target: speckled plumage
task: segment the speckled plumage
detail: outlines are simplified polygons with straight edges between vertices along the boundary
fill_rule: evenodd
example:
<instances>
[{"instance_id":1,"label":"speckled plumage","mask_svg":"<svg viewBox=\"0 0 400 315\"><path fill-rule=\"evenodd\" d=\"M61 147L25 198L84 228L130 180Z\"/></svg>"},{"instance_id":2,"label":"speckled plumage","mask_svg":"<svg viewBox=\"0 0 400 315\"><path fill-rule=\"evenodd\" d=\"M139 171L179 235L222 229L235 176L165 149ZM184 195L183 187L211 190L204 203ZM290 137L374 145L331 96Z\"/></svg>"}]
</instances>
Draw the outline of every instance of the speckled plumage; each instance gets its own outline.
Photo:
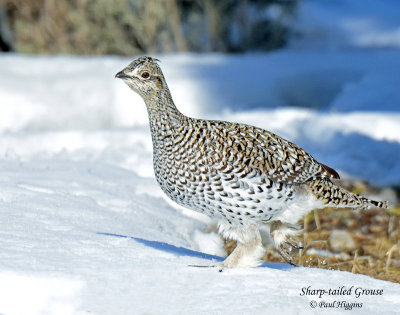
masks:
<instances>
[{"instance_id":1,"label":"speckled plumage","mask_svg":"<svg viewBox=\"0 0 400 315\"><path fill-rule=\"evenodd\" d=\"M372 201L349 192L335 185L330 179L339 177L336 171L318 162L309 154L294 144L274 134L260 128L247 125L222 121L213 121L190 118L180 113L174 104L162 72L156 61L149 57L143 57L134 61L115 76L123 79L129 86L143 98L147 106L153 143L153 159L156 178L163 191L178 204L207 215L219 221L221 235L237 240L238 245L234 252L222 263L222 267L253 266L259 263L258 259L262 254L261 239L258 228L260 224L271 223L271 235L279 252L287 261L291 263L290 247L298 247L291 237L299 231L296 224L306 213L314 209L328 206L366 208L371 206L386 207L385 203Z\"/></svg>"}]
</instances>

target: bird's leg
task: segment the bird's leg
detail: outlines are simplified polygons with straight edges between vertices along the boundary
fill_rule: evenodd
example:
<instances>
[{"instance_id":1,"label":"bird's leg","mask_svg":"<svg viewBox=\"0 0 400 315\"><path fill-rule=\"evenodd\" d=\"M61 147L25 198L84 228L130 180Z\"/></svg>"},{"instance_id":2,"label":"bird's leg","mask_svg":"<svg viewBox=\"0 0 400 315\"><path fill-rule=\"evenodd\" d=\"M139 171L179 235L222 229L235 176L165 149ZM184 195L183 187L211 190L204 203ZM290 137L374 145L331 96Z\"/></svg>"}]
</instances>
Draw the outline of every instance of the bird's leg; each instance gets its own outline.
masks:
<instances>
[{"instance_id":1,"label":"bird's leg","mask_svg":"<svg viewBox=\"0 0 400 315\"><path fill-rule=\"evenodd\" d=\"M293 259L293 250L303 249L303 244L299 243L296 237L302 230L298 225L289 224L287 223L283 223L279 221L273 221L270 225L270 233L276 247L279 253L285 261L294 266Z\"/></svg>"},{"instance_id":2,"label":"bird's leg","mask_svg":"<svg viewBox=\"0 0 400 315\"><path fill-rule=\"evenodd\" d=\"M262 264L261 258L265 252L262 246L261 237L258 227L254 225L239 228L241 227L230 227L224 226L222 229L220 225L220 233L227 238L229 238L237 241L237 245L233 252L221 263L220 268L250 267L254 267L258 266Z\"/></svg>"}]
</instances>

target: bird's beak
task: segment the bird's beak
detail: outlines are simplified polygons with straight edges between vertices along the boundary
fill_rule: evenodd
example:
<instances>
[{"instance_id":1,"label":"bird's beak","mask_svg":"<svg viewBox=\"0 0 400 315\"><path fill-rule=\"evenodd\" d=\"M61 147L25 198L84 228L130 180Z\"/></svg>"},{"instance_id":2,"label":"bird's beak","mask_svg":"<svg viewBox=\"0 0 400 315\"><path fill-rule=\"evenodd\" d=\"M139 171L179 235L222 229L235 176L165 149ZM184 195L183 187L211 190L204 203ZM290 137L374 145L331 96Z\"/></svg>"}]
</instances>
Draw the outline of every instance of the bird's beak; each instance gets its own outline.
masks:
<instances>
[{"instance_id":1,"label":"bird's beak","mask_svg":"<svg viewBox=\"0 0 400 315\"><path fill-rule=\"evenodd\" d=\"M115 75L115 78L124 79L126 79L130 77L124 73L124 70L123 70L119 72Z\"/></svg>"}]
</instances>

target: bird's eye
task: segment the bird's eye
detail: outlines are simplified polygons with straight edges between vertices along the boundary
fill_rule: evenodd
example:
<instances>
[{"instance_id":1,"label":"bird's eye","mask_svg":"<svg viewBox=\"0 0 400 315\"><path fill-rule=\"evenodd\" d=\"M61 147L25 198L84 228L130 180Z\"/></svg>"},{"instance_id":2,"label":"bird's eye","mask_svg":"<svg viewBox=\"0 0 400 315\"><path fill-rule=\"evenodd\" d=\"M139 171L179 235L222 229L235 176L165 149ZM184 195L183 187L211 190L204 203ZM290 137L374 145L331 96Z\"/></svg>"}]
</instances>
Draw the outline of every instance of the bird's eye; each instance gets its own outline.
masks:
<instances>
[{"instance_id":1,"label":"bird's eye","mask_svg":"<svg viewBox=\"0 0 400 315\"><path fill-rule=\"evenodd\" d=\"M150 75L149 72L142 72L141 75L141 77L145 79L149 78Z\"/></svg>"}]
</instances>

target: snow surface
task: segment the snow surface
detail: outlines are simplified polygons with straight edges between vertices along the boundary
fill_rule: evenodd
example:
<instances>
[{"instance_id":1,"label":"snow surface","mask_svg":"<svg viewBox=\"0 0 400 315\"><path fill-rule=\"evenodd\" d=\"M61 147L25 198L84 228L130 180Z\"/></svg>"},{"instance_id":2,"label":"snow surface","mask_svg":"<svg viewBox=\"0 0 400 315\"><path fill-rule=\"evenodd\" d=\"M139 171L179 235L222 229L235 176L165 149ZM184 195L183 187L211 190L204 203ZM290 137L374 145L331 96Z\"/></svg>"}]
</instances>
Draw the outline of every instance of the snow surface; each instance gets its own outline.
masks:
<instances>
[{"instance_id":1,"label":"snow surface","mask_svg":"<svg viewBox=\"0 0 400 315\"><path fill-rule=\"evenodd\" d=\"M389 314L399 303L400 285L348 273L305 268L293 268L285 264L269 264L266 268L229 270L220 273L214 268L197 268L187 266L192 264L209 265L209 261L190 251L178 247L214 253L211 244L220 252L222 247L216 234L204 234L206 224L187 216L164 201L154 180L108 162L106 156L114 155L118 161L118 150L107 149L103 156L93 157L65 152L25 157L7 156L1 165L0 192L1 243L0 264L0 314L99 314L214 313L250 314L275 312L282 309L287 313L311 313L309 302L317 298L300 296L303 287L336 289L340 286L358 286L368 289L384 289L384 296L343 299L365 303L360 312ZM141 138L142 134L131 130L126 132L110 131L108 137L98 132L90 133L84 140L108 138L109 147L114 146L118 137L123 140L122 135ZM104 233L132 236L137 239L108 235ZM138 151L132 146L132 155ZM335 300L331 297L320 300ZM173 246L165 246L160 241Z\"/></svg>"},{"instance_id":2,"label":"snow surface","mask_svg":"<svg viewBox=\"0 0 400 315\"><path fill-rule=\"evenodd\" d=\"M315 297L299 296L303 287L335 289L342 285L384 290L383 296L347 300L365 303L356 312L389 312L399 305L400 285L343 272L290 267L285 264L270 264L263 268L248 270L229 270L219 273L216 268L197 268L187 266L192 264L207 265L213 262L190 250L224 256L222 242L215 233L205 233L210 222L207 218L180 208L166 200L154 179L151 156L152 148L145 107L141 100L113 75L130 61L126 58L104 57L33 57L10 55L0 57L0 97L2 113L0 127L0 219L2 226L0 233L0 314L69 314L212 313L267 313L283 309L288 313L309 313L313 311L309 304ZM314 52L297 53L283 51L275 54L235 57L218 55L200 56L161 56L163 68L177 104L186 114L246 122L270 129L304 146L319 159L352 175L383 185L399 183L400 118L395 105L386 99L385 88L381 100L386 107L381 110L370 107L364 110L331 111L338 99L345 104L345 97L361 102L363 81L347 75L340 75L340 88L329 78L329 74L344 68L339 60L346 59L361 73L373 78L383 64L396 66L399 59L396 52L379 52L381 65L371 66L369 61L376 57L354 53L336 54L330 57L329 68L325 62L327 57ZM332 82L337 94L319 109L299 107L281 107L296 88L296 82L304 86L306 77L329 87ZM309 83L310 90L295 97L306 102L319 96ZM377 88L367 91L379 99L381 86L388 87L384 79ZM278 82L286 82L286 87L277 92L270 85L278 86ZM303 66L300 60L314 60L309 67ZM245 69L254 75L247 77L238 75ZM360 99L346 90L351 88L360 93ZM255 83L261 78L266 82L262 89ZM236 110L228 110L228 104L235 100ZM395 80L389 69L387 80ZM254 104L245 104L246 99L254 100Z\"/></svg>"},{"instance_id":3,"label":"snow surface","mask_svg":"<svg viewBox=\"0 0 400 315\"><path fill-rule=\"evenodd\" d=\"M264 314L278 312L286 314L343 313L345 309L312 309L309 302L341 300L363 303L362 308L355 308L350 312L374 314L399 312L400 285L346 272L292 267L286 264L265 264L262 268L227 270L221 273L215 268L200 268L188 266L217 264L225 254L220 238L212 231L212 224L208 218L177 206L166 199L155 181L152 166L152 148L145 106L139 97L113 75L130 62L132 58L0 55L0 314ZM176 55L158 56L177 106L187 115L244 122L265 128L299 144L319 160L338 170L342 175L362 179L381 186L400 185L400 92L399 85L400 53L398 49L398 13L396 0L372 1L311 1L302 2L298 27L310 30L320 30L319 37L307 32L301 40L294 41L292 48L267 54L237 56L213 55ZM384 290L383 296L355 297L331 297L300 296L302 289L309 286L315 289L337 289L342 286ZM372 36L375 31L388 35ZM361 31L354 26L356 22L363 27Z\"/></svg>"}]
</instances>

